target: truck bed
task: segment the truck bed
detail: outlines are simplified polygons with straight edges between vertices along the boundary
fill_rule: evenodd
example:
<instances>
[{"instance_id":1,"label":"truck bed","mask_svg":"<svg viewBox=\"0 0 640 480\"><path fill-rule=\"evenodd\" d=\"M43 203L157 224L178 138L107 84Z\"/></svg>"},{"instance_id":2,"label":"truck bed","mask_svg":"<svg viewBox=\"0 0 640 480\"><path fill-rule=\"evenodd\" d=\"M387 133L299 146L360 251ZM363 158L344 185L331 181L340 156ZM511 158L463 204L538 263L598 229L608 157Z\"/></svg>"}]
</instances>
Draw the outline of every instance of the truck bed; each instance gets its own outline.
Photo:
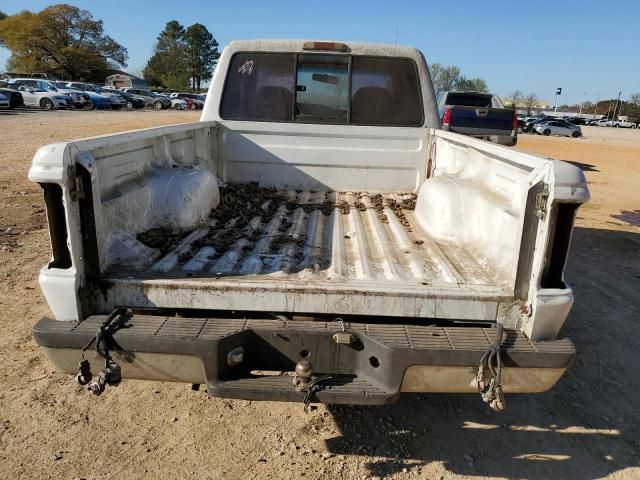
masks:
<instances>
[{"instance_id":1,"label":"truck bed","mask_svg":"<svg viewBox=\"0 0 640 480\"><path fill-rule=\"evenodd\" d=\"M412 193L392 193L288 191L257 187L254 183L221 187L221 202L202 227L191 230L152 229L138 235L136 239L151 250L150 261L146 266L135 268L115 263L104 273L110 282L131 285L142 280L149 287L154 284L177 289L187 281L190 289L197 284L208 291L224 290L224 302L246 307L253 301L246 294L256 294L260 287L276 288L291 296L289 305L300 304L300 295L322 297L303 311L319 311L321 303L326 310L327 292L342 292L346 301L337 312L366 314L371 298L354 296L362 294L383 298L414 297L417 302L410 302L413 312L390 303L384 308L388 314L423 316L426 305L418 302L420 298L438 296L468 297L474 301L492 299L488 312L495 318L495 301L512 296L504 279L499 278L473 253L456 244L429 238L419 226L414 214L416 195ZM276 312L281 305L271 305Z\"/></svg>"}]
</instances>

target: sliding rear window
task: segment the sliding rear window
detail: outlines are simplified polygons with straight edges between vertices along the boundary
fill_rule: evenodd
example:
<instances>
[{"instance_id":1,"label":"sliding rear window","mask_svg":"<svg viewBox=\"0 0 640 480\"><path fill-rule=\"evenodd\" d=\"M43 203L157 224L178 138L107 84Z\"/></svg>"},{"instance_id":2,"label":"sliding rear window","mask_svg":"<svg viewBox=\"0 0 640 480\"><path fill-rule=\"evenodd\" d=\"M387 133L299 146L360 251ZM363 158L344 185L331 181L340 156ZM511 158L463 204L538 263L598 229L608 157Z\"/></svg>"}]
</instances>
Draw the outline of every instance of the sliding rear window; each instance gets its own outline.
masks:
<instances>
[{"instance_id":1,"label":"sliding rear window","mask_svg":"<svg viewBox=\"0 0 640 480\"><path fill-rule=\"evenodd\" d=\"M231 61L222 98L220 114L223 119L237 120L309 123L401 126L420 126L423 122L423 107L416 64L410 59L386 57L372 57L313 53L305 54L237 53Z\"/></svg>"}]
</instances>

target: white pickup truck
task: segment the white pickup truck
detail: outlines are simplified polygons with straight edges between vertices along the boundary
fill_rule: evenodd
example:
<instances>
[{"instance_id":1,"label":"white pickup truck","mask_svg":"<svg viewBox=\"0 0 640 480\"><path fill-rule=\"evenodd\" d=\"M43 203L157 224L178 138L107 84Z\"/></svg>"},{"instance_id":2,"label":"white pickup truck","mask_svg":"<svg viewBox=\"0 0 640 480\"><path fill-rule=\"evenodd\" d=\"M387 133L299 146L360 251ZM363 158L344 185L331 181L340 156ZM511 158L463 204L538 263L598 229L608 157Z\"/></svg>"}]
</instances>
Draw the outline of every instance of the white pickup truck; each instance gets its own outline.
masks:
<instances>
[{"instance_id":1,"label":"white pickup truck","mask_svg":"<svg viewBox=\"0 0 640 480\"><path fill-rule=\"evenodd\" d=\"M573 293L563 278L576 209L590 197L582 171L566 163L531 155L441 129L429 72L423 55L417 49L375 44L295 41L232 41L220 56L200 122L120 133L45 146L36 153L28 177L44 189L53 259L40 271L40 284L54 317L41 319L34 327L34 338L59 370L73 374L97 394L122 377L204 384L211 395L234 398L384 405L397 399L401 392L479 392L496 410L504 407L503 393L541 392L553 386L575 357L571 340L556 338L573 304Z\"/></svg>"}]
</instances>

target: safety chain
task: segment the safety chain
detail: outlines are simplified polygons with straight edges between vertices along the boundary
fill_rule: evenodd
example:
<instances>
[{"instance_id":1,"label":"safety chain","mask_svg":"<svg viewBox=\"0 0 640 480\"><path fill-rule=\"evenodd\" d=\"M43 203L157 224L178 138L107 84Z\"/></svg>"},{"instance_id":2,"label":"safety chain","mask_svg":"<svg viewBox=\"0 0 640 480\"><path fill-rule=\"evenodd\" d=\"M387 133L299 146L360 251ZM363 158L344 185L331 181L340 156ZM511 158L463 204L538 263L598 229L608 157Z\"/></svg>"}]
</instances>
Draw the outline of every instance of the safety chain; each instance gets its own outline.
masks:
<instances>
[{"instance_id":1,"label":"safety chain","mask_svg":"<svg viewBox=\"0 0 640 480\"><path fill-rule=\"evenodd\" d=\"M490 408L497 412L502 411L506 409L506 402L503 391L501 381L502 370L501 347L504 329L503 325L499 323L496 326L496 333L494 341L481 359L474 382L475 386L480 393L483 401L489 404Z\"/></svg>"},{"instance_id":2,"label":"safety chain","mask_svg":"<svg viewBox=\"0 0 640 480\"><path fill-rule=\"evenodd\" d=\"M304 412L307 413L310 406L311 399L315 393L323 389L323 382L332 378L332 375L326 375L310 379L306 382L302 382L300 377L294 377L293 384L296 390L302 392L306 392L303 400L304 406Z\"/></svg>"},{"instance_id":3,"label":"safety chain","mask_svg":"<svg viewBox=\"0 0 640 480\"><path fill-rule=\"evenodd\" d=\"M95 335L85 346L82 350L82 359L79 365L79 369L75 379L81 385L89 384L88 389L95 395L100 395L105 389L107 384L113 385L121 381L121 371L120 367L112 358L109 351L109 346L113 340L113 334L121 328L125 327L128 318L125 314L127 309L121 308L117 308L112 311L101 325ZM93 377L89 360L85 358L85 353L95 341L95 351L105 359L105 367L97 373L95 380L91 381Z\"/></svg>"}]
</instances>

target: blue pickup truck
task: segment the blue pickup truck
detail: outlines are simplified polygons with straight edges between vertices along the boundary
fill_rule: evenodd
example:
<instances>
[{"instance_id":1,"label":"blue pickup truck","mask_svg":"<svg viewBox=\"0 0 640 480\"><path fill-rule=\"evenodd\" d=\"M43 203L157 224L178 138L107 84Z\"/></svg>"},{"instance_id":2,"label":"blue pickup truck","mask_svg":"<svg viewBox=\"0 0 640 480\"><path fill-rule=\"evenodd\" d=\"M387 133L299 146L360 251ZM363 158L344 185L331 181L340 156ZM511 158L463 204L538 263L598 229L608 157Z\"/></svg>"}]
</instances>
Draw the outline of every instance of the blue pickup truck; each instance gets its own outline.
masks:
<instances>
[{"instance_id":1,"label":"blue pickup truck","mask_svg":"<svg viewBox=\"0 0 640 480\"><path fill-rule=\"evenodd\" d=\"M438 100L438 108L443 129L473 137L486 139L507 146L516 146L518 123L515 110L506 108L497 96L489 93L452 91L446 91L441 94Z\"/></svg>"}]
</instances>

